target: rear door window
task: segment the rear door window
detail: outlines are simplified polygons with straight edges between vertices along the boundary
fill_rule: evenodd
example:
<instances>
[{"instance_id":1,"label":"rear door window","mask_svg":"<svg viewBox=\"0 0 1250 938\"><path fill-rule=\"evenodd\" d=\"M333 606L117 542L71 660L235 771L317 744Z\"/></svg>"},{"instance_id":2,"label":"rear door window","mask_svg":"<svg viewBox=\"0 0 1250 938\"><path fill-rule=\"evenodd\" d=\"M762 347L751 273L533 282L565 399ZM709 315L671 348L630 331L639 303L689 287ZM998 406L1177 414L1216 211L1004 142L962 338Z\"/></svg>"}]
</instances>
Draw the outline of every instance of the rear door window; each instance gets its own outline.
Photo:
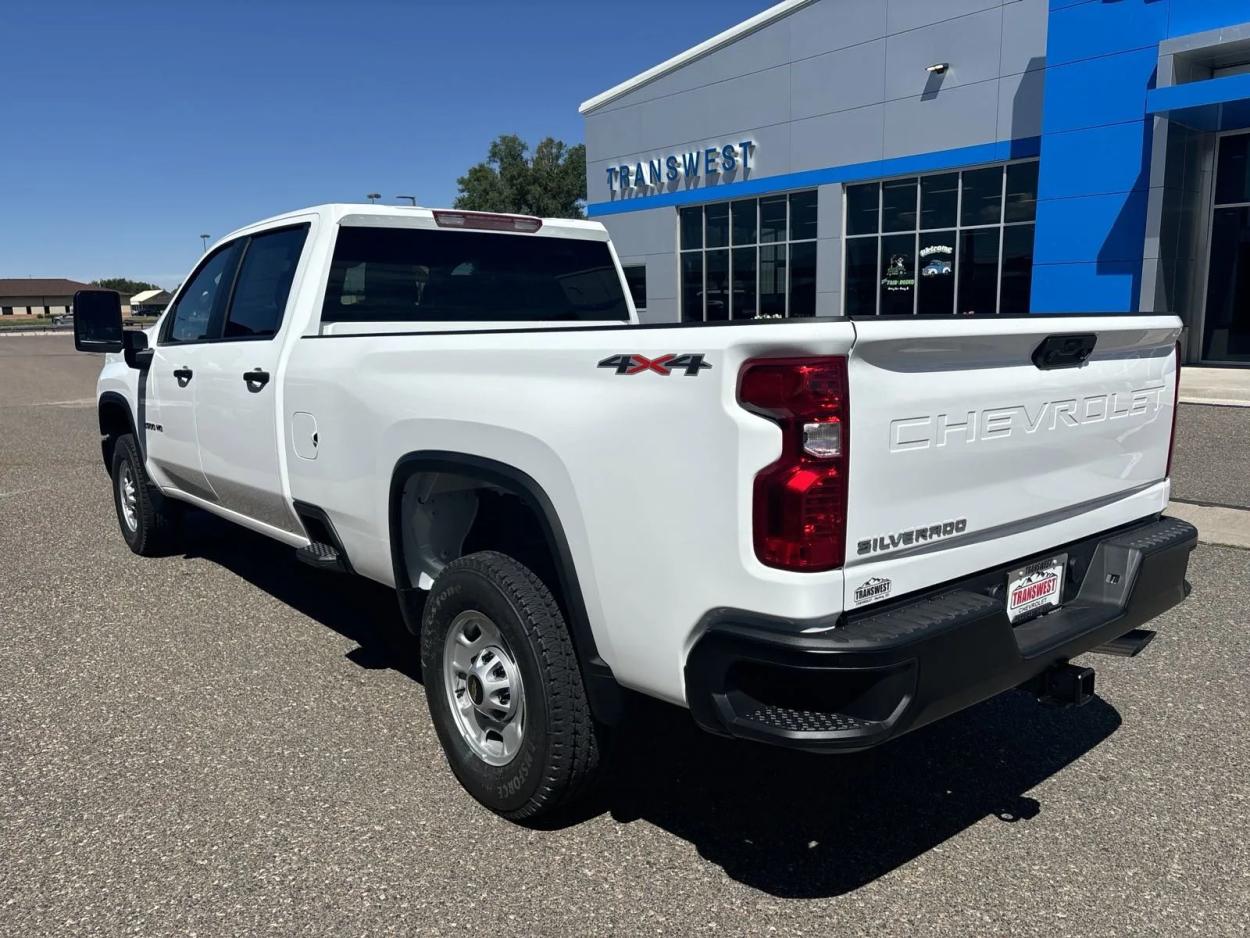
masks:
<instances>
[{"instance_id":1,"label":"rear door window","mask_svg":"<svg viewBox=\"0 0 1250 938\"><path fill-rule=\"evenodd\" d=\"M493 322L556 321L627 321L629 316L624 290L607 242L482 232L344 226L338 233L322 315L322 322Z\"/></svg>"},{"instance_id":2,"label":"rear door window","mask_svg":"<svg viewBox=\"0 0 1250 938\"><path fill-rule=\"evenodd\" d=\"M224 330L224 338L271 338L280 328L296 269L305 241L308 229L307 224L263 233L250 238L244 253Z\"/></svg>"}]
</instances>

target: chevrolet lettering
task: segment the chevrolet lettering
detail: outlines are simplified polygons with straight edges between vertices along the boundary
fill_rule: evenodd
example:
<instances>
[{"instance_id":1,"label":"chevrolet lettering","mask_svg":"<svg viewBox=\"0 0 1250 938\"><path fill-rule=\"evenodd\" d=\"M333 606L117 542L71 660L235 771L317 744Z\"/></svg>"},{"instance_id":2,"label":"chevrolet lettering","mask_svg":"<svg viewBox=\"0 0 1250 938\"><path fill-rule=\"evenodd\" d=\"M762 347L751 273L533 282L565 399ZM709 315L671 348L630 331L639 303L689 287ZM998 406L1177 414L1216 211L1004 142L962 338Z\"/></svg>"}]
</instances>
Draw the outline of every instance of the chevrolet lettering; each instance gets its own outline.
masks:
<instances>
[{"instance_id":1,"label":"chevrolet lettering","mask_svg":"<svg viewBox=\"0 0 1250 938\"><path fill-rule=\"evenodd\" d=\"M1164 386L1159 384L1124 392L1115 392L1044 402L1035 405L1021 404L893 420L890 425L890 448L895 452L1021 437L1131 418L1149 419L1157 414L1163 405Z\"/></svg>"}]
</instances>

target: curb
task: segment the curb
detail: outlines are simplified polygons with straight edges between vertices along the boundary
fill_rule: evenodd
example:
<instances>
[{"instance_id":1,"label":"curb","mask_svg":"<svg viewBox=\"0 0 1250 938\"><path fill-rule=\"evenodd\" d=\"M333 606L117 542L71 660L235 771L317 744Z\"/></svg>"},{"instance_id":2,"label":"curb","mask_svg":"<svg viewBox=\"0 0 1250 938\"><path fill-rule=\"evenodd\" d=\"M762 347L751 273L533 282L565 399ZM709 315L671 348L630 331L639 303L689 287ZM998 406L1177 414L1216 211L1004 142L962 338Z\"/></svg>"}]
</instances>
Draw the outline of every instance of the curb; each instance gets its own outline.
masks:
<instances>
[{"instance_id":1,"label":"curb","mask_svg":"<svg viewBox=\"0 0 1250 938\"><path fill-rule=\"evenodd\" d=\"M1195 525L1198 529L1200 543L1250 550L1250 510L1229 507L1201 505L1173 500L1168 507L1166 513Z\"/></svg>"}]
</instances>

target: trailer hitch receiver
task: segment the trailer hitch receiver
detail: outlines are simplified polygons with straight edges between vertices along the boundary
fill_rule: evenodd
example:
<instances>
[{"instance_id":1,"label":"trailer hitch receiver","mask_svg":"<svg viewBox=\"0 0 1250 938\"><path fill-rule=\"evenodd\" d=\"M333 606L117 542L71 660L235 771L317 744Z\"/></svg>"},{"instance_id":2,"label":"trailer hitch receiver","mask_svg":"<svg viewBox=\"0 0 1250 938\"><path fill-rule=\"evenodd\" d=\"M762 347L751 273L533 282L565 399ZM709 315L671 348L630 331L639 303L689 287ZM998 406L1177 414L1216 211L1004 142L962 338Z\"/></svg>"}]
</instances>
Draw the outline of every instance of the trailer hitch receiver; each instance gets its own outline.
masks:
<instances>
[{"instance_id":1,"label":"trailer hitch receiver","mask_svg":"<svg viewBox=\"0 0 1250 938\"><path fill-rule=\"evenodd\" d=\"M1057 707L1070 707L1083 706L1093 699L1095 688L1095 671L1091 668L1077 666L1066 662L1053 666L1026 684L1024 688L1031 692L1044 704Z\"/></svg>"}]
</instances>

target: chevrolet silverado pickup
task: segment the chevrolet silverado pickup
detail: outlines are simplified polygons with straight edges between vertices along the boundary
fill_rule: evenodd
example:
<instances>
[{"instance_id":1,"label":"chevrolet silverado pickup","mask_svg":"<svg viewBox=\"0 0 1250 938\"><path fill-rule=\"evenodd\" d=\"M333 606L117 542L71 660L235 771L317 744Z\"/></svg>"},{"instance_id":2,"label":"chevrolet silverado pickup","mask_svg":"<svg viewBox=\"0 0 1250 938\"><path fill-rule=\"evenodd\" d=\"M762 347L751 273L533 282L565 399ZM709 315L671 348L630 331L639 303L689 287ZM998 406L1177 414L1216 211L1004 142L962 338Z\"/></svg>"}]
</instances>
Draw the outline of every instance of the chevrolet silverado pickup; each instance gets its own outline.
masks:
<instances>
[{"instance_id":1,"label":"chevrolet silverado pickup","mask_svg":"<svg viewBox=\"0 0 1250 938\"><path fill-rule=\"evenodd\" d=\"M1166 516L1179 370L1177 318L1139 315L831 318L641 325L605 229L592 222L375 205L323 205L265 220L229 235L204 255L152 329L123 331L117 295L87 290L76 297L76 347L106 353L98 384L99 425L122 537L141 556L177 550L180 514L191 505L287 544L313 567L366 577L395 588L405 623L417 636L429 710L452 770L471 795L505 818L528 820L568 805L596 774L606 729L623 718L628 691L687 707L698 727L727 736L830 754L867 749L1014 687L1061 705L1089 700L1094 673L1070 660L1091 650L1133 656L1155 635L1142 626L1184 598L1194 527Z\"/></svg>"}]
</instances>

